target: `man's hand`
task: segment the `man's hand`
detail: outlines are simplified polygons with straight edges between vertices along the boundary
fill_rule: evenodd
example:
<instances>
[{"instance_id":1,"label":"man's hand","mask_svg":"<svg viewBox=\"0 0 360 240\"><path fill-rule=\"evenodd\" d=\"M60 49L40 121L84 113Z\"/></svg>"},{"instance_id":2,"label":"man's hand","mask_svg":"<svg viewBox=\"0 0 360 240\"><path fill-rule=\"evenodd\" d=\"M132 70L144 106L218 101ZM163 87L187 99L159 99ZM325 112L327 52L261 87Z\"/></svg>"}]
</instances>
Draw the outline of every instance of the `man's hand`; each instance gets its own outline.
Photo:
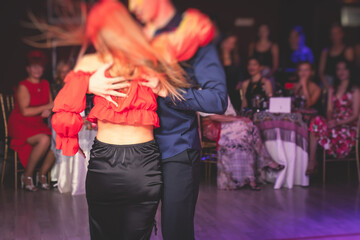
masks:
<instances>
[{"instance_id":1,"label":"man's hand","mask_svg":"<svg viewBox=\"0 0 360 240\"><path fill-rule=\"evenodd\" d=\"M52 109L54 106L54 102L52 101L46 105L46 108L50 110L52 110Z\"/></svg>"},{"instance_id":2,"label":"man's hand","mask_svg":"<svg viewBox=\"0 0 360 240\"><path fill-rule=\"evenodd\" d=\"M78 152L82 157L86 159L86 156L83 150L79 147Z\"/></svg>"},{"instance_id":3,"label":"man's hand","mask_svg":"<svg viewBox=\"0 0 360 240\"><path fill-rule=\"evenodd\" d=\"M129 80L122 77L120 77L110 78L105 76L105 71L112 66L113 63L109 63L102 66L90 77L88 90L89 92L102 97L111 102L117 106L119 105L111 98L111 96L120 97L125 97L128 95L115 91L117 90L130 87L130 85Z\"/></svg>"},{"instance_id":4,"label":"man's hand","mask_svg":"<svg viewBox=\"0 0 360 240\"><path fill-rule=\"evenodd\" d=\"M148 87L157 95L161 97L166 97L168 94L167 90L161 87L161 86L159 78L146 75L143 75L142 78L147 81L140 82L141 85Z\"/></svg>"}]
</instances>

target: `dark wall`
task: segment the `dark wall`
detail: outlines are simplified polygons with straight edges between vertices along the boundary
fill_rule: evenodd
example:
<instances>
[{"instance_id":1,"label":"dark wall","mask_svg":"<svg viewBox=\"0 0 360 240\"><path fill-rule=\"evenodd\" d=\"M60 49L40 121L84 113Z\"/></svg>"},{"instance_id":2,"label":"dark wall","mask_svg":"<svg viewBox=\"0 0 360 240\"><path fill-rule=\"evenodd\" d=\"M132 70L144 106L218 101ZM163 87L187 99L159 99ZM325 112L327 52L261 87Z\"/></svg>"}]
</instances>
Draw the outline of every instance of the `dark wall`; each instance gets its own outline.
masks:
<instances>
[{"instance_id":1,"label":"dark wall","mask_svg":"<svg viewBox=\"0 0 360 240\"><path fill-rule=\"evenodd\" d=\"M220 27L224 32L235 31L239 36L239 42L240 50L243 55L247 55L247 47L250 41L254 39L255 33L255 28L250 28L246 27L238 28L233 28L234 20L238 17L252 17L256 19L255 24L266 22L274 26L274 31L276 31L278 10L278 0L244 0L246 1L232 0L215 1L209 0L174 0L175 5L182 10L192 7L197 8L210 15L216 18ZM26 77L25 64L25 59L24 54L31 49L21 41L21 37L26 35L29 32L25 30L19 24L21 20L26 20L26 12L29 8L36 13L44 15L46 5L46 1L30 0L13 0L7 2L6 10L2 15L2 24L1 29L5 29L6 37L1 45L2 59L0 76L1 82L1 92L9 92L14 84ZM45 51L50 59L50 51ZM49 69L47 75L49 75Z\"/></svg>"},{"instance_id":2,"label":"dark wall","mask_svg":"<svg viewBox=\"0 0 360 240\"><path fill-rule=\"evenodd\" d=\"M4 1L1 9L0 24L0 28L2 32L1 36L0 49L1 55L0 60L0 74L1 92L11 92L13 86L18 82L27 76L25 69L26 58L25 57L26 53L33 48L31 48L22 42L21 38L26 35L33 32L25 29L21 26L21 22L26 20L27 10L31 10L36 14L41 16L45 14L45 1L27 0L14 0L10 1ZM48 59L50 59L49 51L44 51L48 54Z\"/></svg>"},{"instance_id":3,"label":"dark wall","mask_svg":"<svg viewBox=\"0 0 360 240\"><path fill-rule=\"evenodd\" d=\"M341 5L338 0L223 0L219 1L211 0L173 0L174 4L181 10L191 7L197 8L210 15L216 19L224 33L230 31L235 31L239 37L239 48L243 60L247 58L248 44L255 39L256 33L256 26L262 23L268 23L271 27L275 41L279 42L281 47L287 46L287 39L289 31L294 25L299 24L303 25L307 38L308 45L313 49L317 59L322 48L328 44L328 29L332 22L339 21ZM20 21L26 19L26 11L29 9L41 15L45 14L46 0L13 0L5 2L2 8L0 25L2 31L1 44L1 62L0 66L1 92L9 91L15 83L26 77L25 66L25 53L31 48L22 43L21 37L29 33L20 26ZM251 27L234 27L234 22L237 17L246 18L254 18L255 25ZM354 43L354 29L346 29L348 36L348 42ZM48 55L50 60L50 51L46 51Z\"/></svg>"},{"instance_id":4,"label":"dark wall","mask_svg":"<svg viewBox=\"0 0 360 240\"><path fill-rule=\"evenodd\" d=\"M269 24L271 26L273 33L278 31L279 0L224 0L220 1L198 0L174 0L173 2L181 9L185 9L191 7L197 8L215 18L219 25L219 26L223 33L234 32L238 34L239 38L239 49L242 56L247 57L248 47L249 43L255 39L256 35L256 26L265 23ZM253 18L256 24L252 27L235 27L234 24L236 18ZM278 34L273 34L276 41Z\"/></svg>"},{"instance_id":5,"label":"dark wall","mask_svg":"<svg viewBox=\"0 0 360 240\"><path fill-rule=\"evenodd\" d=\"M313 51L315 55L315 59L318 61L321 50L325 47L329 45L329 27L334 23L340 22L340 12L341 4L336 0L294 0L290 1L284 0L280 0L279 11L280 12L279 19L278 33L280 46L287 46L288 36L290 29L296 25L302 25L306 36L306 40L307 44Z\"/></svg>"},{"instance_id":6,"label":"dark wall","mask_svg":"<svg viewBox=\"0 0 360 240\"><path fill-rule=\"evenodd\" d=\"M316 60L318 60L321 50L325 47L329 45L329 27L336 22L340 22L340 12L342 4L340 0L242 0L244 1L234 0L211 1L203 0L174 0L174 3L182 9L190 7L194 7L198 8L206 13L216 17L223 32L234 31L239 35L239 48L242 58L246 60L249 43L255 39L258 24L267 23L272 28L272 38L279 43L281 50L284 50L288 44L288 38L289 32L295 25L302 25L307 37L307 43L313 50ZM254 18L256 24L251 27L234 27L234 21L237 17L246 18ZM344 28L347 36L346 40L348 44L355 44L355 28Z\"/></svg>"}]
</instances>

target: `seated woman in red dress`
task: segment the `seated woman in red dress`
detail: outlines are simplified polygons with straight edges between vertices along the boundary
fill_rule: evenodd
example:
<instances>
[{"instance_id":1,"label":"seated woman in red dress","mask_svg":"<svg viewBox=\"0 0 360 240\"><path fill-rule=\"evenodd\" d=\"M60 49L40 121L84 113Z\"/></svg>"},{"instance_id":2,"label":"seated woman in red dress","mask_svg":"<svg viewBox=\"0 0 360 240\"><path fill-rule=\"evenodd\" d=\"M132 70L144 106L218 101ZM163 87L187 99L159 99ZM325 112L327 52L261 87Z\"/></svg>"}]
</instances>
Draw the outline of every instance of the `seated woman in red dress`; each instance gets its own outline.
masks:
<instances>
[{"instance_id":1,"label":"seated woman in red dress","mask_svg":"<svg viewBox=\"0 0 360 240\"><path fill-rule=\"evenodd\" d=\"M355 145L356 126L359 115L360 99L360 88L354 84L357 79L354 79L351 74L349 62L341 61L336 66L336 77L334 85L329 91L328 100L327 119L320 116L315 117L310 124L310 155L308 167L306 174L310 175L316 172L317 168L316 153L318 143L323 147L327 154L337 158L343 158L347 156Z\"/></svg>"},{"instance_id":2,"label":"seated woman in red dress","mask_svg":"<svg viewBox=\"0 0 360 240\"><path fill-rule=\"evenodd\" d=\"M29 191L36 191L37 189L33 183L33 176L35 168L39 162L45 155L45 159L37 175L37 183L44 189L50 189L47 183L46 174L54 163L54 155L50 149L49 151L51 131L48 126L44 123L43 119L49 117L53 106L53 102L50 91L49 84L46 80L41 79L44 70L45 56L40 51L31 51L28 56L28 60L27 71L29 75L28 78L20 82L17 88L15 96L15 107L10 116L8 122L9 135L11 138L11 148L18 152L20 160L25 169L24 173L21 177L21 183L24 188Z\"/></svg>"}]
</instances>

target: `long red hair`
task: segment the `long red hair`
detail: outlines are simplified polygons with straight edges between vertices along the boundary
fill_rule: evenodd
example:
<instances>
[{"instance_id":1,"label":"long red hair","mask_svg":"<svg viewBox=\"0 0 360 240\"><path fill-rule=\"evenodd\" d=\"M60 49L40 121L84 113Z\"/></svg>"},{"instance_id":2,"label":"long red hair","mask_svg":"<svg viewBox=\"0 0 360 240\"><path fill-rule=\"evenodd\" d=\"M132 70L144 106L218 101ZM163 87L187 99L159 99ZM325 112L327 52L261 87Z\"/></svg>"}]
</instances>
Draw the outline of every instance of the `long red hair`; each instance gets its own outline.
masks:
<instances>
[{"instance_id":1,"label":"long red hair","mask_svg":"<svg viewBox=\"0 0 360 240\"><path fill-rule=\"evenodd\" d=\"M118 75L137 78L144 74L153 76L156 75L160 80L161 85L169 92L170 96L180 99L181 95L177 89L190 87L184 76L184 72L177 62L175 58L167 55L166 51L162 51L155 46L152 46L146 38L140 27L133 19L124 5L116 1L108 0L96 4L92 9L87 19L86 34L87 38L92 41L95 47L100 54L110 53L114 60L113 71Z\"/></svg>"},{"instance_id":2,"label":"long red hair","mask_svg":"<svg viewBox=\"0 0 360 240\"><path fill-rule=\"evenodd\" d=\"M38 21L32 16L32 20L35 26L45 32L47 32L47 36L51 36L53 41L61 46L78 44L85 46L91 41L102 59L109 54L111 55L114 63L112 67L111 72L118 76L123 76L129 78L140 78L144 75L154 76L158 77L163 88L165 88L173 99L181 99L181 88L186 88L190 86L185 77L185 73L178 63L176 57L171 54L166 50L167 46L162 46L159 44L152 45L143 33L141 28L137 22L132 18L127 9L123 4L115 0L102 0L93 6L86 18L86 25L76 26L66 23L61 27L44 24ZM28 38L27 42L38 47L49 47L49 41L44 44L40 44Z\"/></svg>"}]
</instances>

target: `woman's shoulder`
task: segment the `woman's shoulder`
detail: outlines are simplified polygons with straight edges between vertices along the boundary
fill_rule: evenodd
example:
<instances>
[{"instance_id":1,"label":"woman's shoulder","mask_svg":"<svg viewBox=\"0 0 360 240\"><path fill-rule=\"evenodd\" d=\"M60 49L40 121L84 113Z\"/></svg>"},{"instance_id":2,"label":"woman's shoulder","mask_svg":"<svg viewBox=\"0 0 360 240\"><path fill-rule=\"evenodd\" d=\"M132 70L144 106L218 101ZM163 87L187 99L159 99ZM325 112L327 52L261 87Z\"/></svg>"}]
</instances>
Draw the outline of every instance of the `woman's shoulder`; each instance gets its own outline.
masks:
<instances>
[{"instance_id":1,"label":"woman's shoulder","mask_svg":"<svg viewBox=\"0 0 360 240\"><path fill-rule=\"evenodd\" d=\"M247 80L243 81L241 85L242 85L242 88L246 87L246 85L247 87L250 82L250 79L245 79Z\"/></svg>"},{"instance_id":2,"label":"woman's shoulder","mask_svg":"<svg viewBox=\"0 0 360 240\"><path fill-rule=\"evenodd\" d=\"M345 51L353 51L354 49L355 47L356 49L356 46L354 47L350 45L345 45L344 50Z\"/></svg>"},{"instance_id":3,"label":"woman's shoulder","mask_svg":"<svg viewBox=\"0 0 360 240\"><path fill-rule=\"evenodd\" d=\"M329 47L326 47L322 49L322 53L325 54L327 54L329 51Z\"/></svg>"},{"instance_id":4,"label":"woman's shoulder","mask_svg":"<svg viewBox=\"0 0 360 240\"><path fill-rule=\"evenodd\" d=\"M360 91L359 87L355 86L354 86L343 95L346 96L348 100L353 102L355 97L356 100L357 99L359 99L360 95Z\"/></svg>"},{"instance_id":5,"label":"woman's shoulder","mask_svg":"<svg viewBox=\"0 0 360 240\"><path fill-rule=\"evenodd\" d=\"M351 90L352 93L355 94L359 95L360 93L360 87L358 86L353 86Z\"/></svg>"},{"instance_id":6,"label":"woman's shoulder","mask_svg":"<svg viewBox=\"0 0 360 240\"><path fill-rule=\"evenodd\" d=\"M28 92L29 90L30 85L28 80L27 79L25 79L21 81L13 88L18 92L21 91L23 91L25 88Z\"/></svg>"},{"instance_id":7,"label":"woman's shoulder","mask_svg":"<svg viewBox=\"0 0 360 240\"><path fill-rule=\"evenodd\" d=\"M360 42L358 45L357 43L354 47L355 51L360 51Z\"/></svg>"},{"instance_id":8,"label":"woman's shoulder","mask_svg":"<svg viewBox=\"0 0 360 240\"><path fill-rule=\"evenodd\" d=\"M271 48L272 50L277 49L279 48L278 44L276 42L272 41L269 43L271 44Z\"/></svg>"},{"instance_id":9,"label":"woman's shoulder","mask_svg":"<svg viewBox=\"0 0 360 240\"><path fill-rule=\"evenodd\" d=\"M250 41L249 48L250 48L254 49L257 43L256 41L252 41L251 43Z\"/></svg>"},{"instance_id":10,"label":"woman's shoulder","mask_svg":"<svg viewBox=\"0 0 360 240\"><path fill-rule=\"evenodd\" d=\"M268 78L264 77L263 77L261 81L263 82L261 83L268 84L270 83L271 85L271 82Z\"/></svg>"},{"instance_id":11,"label":"woman's shoulder","mask_svg":"<svg viewBox=\"0 0 360 240\"><path fill-rule=\"evenodd\" d=\"M299 81L298 81L294 83L291 89L296 91L297 90L301 87L301 85Z\"/></svg>"},{"instance_id":12,"label":"woman's shoulder","mask_svg":"<svg viewBox=\"0 0 360 240\"><path fill-rule=\"evenodd\" d=\"M30 94L31 89L31 85L29 84L31 84L27 79L23 79L25 80L20 81L16 87L15 86L14 91L16 91L16 94L19 95L26 94L24 93Z\"/></svg>"},{"instance_id":13,"label":"woman's shoulder","mask_svg":"<svg viewBox=\"0 0 360 240\"><path fill-rule=\"evenodd\" d=\"M321 89L318 84L312 81L309 81L309 86L311 89L315 89L316 90Z\"/></svg>"},{"instance_id":14,"label":"woman's shoulder","mask_svg":"<svg viewBox=\"0 0 360 240\"><path fill-rule=\"evenodd\" d=\"M23 80L18 83L17 88L22 87L24 87L29 90L30 89L35 88L33 87L38 85L33 85L35 84L31 83L27 78ZM43 80L41 80L40 82L41 86L43 84Z\"/></svg>"},{"instance_id":15,"label":"woman's shoulder","mask_svg":"<svg viewBox=\"0 0 360 240\"><path fill-rule=\"evenodd\" d=\"M85 55L79 60L74 69L75 72L79 71L86 72L94 72L103 64L100 59L97 53L94 54L89 54Z\"/></svg>"},{"instance_id":16,"label":"woman's shoulder","mask_svg":"<svg viewBox=\"0 0 360 240\"><path fill-rule=\"evenodd\" d=\"M25 79L21 80L18 84L18 86L22 86L20 85L26 86L30 83L29 82L27 79Z\"/></svg>"}]
</instances>

